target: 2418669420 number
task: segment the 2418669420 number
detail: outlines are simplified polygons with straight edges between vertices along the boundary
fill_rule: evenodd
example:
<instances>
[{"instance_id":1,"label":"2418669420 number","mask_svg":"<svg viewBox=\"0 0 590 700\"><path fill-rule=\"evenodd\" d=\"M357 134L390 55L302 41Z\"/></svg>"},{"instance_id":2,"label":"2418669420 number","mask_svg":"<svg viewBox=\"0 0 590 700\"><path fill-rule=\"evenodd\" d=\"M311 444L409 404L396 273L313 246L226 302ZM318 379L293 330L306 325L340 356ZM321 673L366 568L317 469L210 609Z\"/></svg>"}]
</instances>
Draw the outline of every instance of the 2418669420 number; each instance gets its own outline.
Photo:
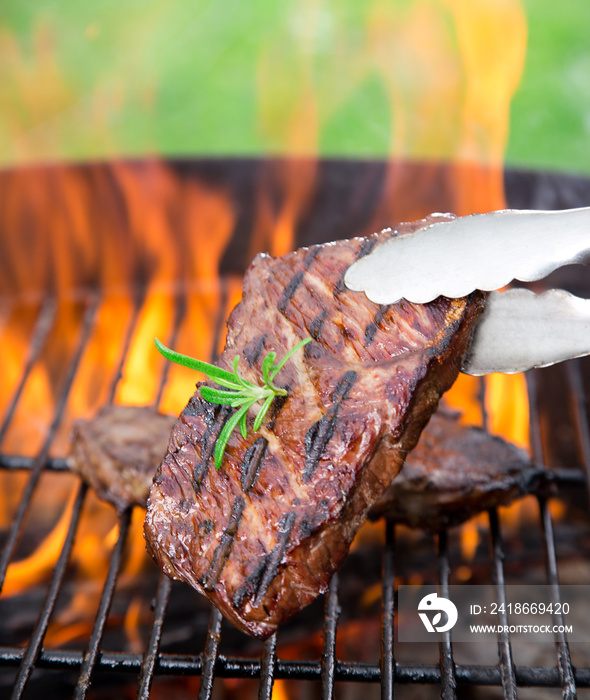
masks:
<instances>
[{"instance_id":1,"label":"2418669420 number","mask_svg":"<svg viewBox=\"0 0 590 700\"><path fill-rule=\"evenodd\" d=\"M569 614L570 607L568 603L538 603L534 602L528 603L508 603L504 604L492 603L490 607L490 613L494 615L507 613L512 614Z\"/></svg>"}]
</instances>

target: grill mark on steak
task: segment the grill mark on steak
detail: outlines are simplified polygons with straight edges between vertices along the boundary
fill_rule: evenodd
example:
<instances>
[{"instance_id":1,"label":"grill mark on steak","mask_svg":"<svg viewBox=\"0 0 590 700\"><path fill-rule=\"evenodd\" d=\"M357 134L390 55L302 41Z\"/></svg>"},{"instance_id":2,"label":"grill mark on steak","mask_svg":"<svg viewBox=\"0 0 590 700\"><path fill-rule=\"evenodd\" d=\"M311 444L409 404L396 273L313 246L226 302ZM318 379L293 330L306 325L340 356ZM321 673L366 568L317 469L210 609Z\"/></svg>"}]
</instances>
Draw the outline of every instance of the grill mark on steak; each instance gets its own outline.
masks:
<instances>
[{"instance_id":1,"label":"grill mark on steak","mask_svg":"<svg viewBox=\"0 0 590 700\"><path fill-rule=\"evenodd\" d=\"M287 305L297 290L303 279L305 274L305 270L301 270L295 274L284 289L282 296L278 304L278 309L281 313L285 312Z\"/></svg>"},{"instance_id":2,"label":"grill mark on steak","mask_svg":"<svg viewBox=\"0 0 590 700\"><path fill-rule=\"evenodd\" d=\"M377 330L377 326L375 322L371 322L365 329L364 335L365 337L365 347L371 344L374 338L375 334Z\"/></svg>"},{"instance_id":3,"label":"grill mark on steak","mask_svg":"<svg viewBox=\"0 0 590 700\"><path fill-rule=\"evenodd\" d=\"M238 588L232 599L232 603L236 609L242 609L244 602L247 598L252 598L259 586L264 571L267 564L266 558L264 558L258 565L252 574L249 575L245 580L244 584Z\"/></svg>"},{"instance_id":4,"label":"grill mark on steak","mask_svg":"<svg viewBox=\"0 0 590 700\"><path fill-rule=\"evenodd\" d=\"M260 436L246 452L241 470L241 485L244 492L248 492L256 482L268 444L268 440Z\"/></svg>"},{"instance_id":5,"label":"grill mark on steak","mask_svg":"<svg viewBox=\"0 0 590 700\"><path fill-rule=\"evenodd\" d=\"M289 542L290 537L296 520L296 515L293 511L285 515L279 524L279 534L276 545L272 551L263 558L254 571L237 591L232 600L235 607L239 609L243 608L246 599L251 599L253 607L258 607L266 594L269 586L275 576Z\"/></svg>"},{"instance_id":6,"label":"grill mark on steak","mask_svg":"<svg viewBox=\"0 0 590 700\"><path fill-rule=\"evenodd\" d=\"M373 341L377 332L384 320L384 316L388 312L391 305L381 305L375 314L373 321L366 326L364 331L365 347L368 347Z\"/></svg>"},{"instance_id":7,"label":"grill mark on steak","mask_svg":"<svg viewBox=\"0 0 590 700\"><path fill-rule=\"evenodd\" d=\"M228 559L239 525L243 512L245 504L245 500L242 496L238 496L235 501L232 510L228 525L222 535L221 540L214 553L212 559L211 564L203 580L203 586L205 590L212 591L216 586L222 571Z\"/></svg>"},{"instance_id":8,"label":"grill mark on steak","mask_svg":"<svg viewBox=\"0 0 590 700\"><path fill-rule=\"evenodd\" d=\"M204 419L207 426L200 441L201 445L201 459L196 461L195 465L192 472L192 484L195 495L197 495L206 476L209 465L213 457L216 443L225 423L229 418L232 412L231 407L208 404L205 401L206 407L204 411L202 409L203 404L200 404L201 408L201 415Z\"/></svg>"},{"instance_id":9,"label":"grill mark on steak","mask_svg":"<svg viewBox=\"0 0 590 700\"><path fill-rule=\"evenodd\" d=\"M334 432L341 403L345 400L357 377L357 373L351 369L344 376L338 384L332 395L333 404L324 416L310 427L305 436L305 468L303 474L304 483L309 481L316 469L323 455L327 445Z\"/></svg>"},{"instance_id":10,"label":"grill mark on steak","mask_svg":"<svg viewBox=\"0 0 590 700\"><path fill-rule=\"evenodd\" d=\"M310 325L309 331L312 338L317 341L320 338L323 325L327 316L327 311L325 308L320 315L316 316Z\"/></svg>"},{"instance_id":11,"label":"grill mark on steak","mask_svg":"<svg viewBox=\"0 0 590 700\"><path fill-rule=\"evenodd\" d=\"M290 538L296 518L295 512L290 512L284 518L279 526L279 534L276 545L267 557L260 581L252 600L252 604L255 608L259 607L267 591L270 584L274 578L289 543Z\"/></svg>"},{"instance_id":12,"label":"grill mark on steak","mask_svg":"<svg viewBox=\"0 0 590 700\"><path fill-rule=\"evenodd\" d=\"M322 248L321 244L309 248L307 253L303 261L303 266L305 270L308 270L319 254Z\"/></svg>"},{"instance_id":13,"label":"grill mark on steak","mask_svg":"<svg viewBox=\"0 0 590 700\"><path fill-rule=\"evenodd\" d=\"M266 334L263 334L256 339L246 345L243 352L244 356L248 362L251 367L257 362L263 349L266 338Z\"/></svg>"},{"instance_id":14,"label":"grill mark on steak","mask_svg":"<svg viewBox=\"0 0 590 700\"><path fill-rule=\"evenodd\" d=\"M278 395L273 402L270 409L269 416L270 420L267 426L269 430L273 430L274 422L277 418L281 410L285 404L289 396L284 396Z\"/></svg>"}]
</instances>

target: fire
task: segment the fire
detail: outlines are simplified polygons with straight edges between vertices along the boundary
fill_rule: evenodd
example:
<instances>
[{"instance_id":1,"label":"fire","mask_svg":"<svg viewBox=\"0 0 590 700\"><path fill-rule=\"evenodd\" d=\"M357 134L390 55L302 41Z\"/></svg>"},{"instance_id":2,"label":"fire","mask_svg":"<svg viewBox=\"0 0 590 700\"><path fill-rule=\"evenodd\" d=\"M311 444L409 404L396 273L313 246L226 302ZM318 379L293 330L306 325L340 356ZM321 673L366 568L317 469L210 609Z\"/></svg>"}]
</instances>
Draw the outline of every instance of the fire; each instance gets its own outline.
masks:
<instances>
[{"instance_id":1,"label":"fire","mask_svg":"<svg viewBox=\"0 0 590 700\"><path fill-rule=\"evenodd\" d=\"M508 135L510 101L520 80L524 63L526 43L526 21L521 4L516 0L502 0L492 3L464 0L450 0L449 4L455 25L460 55L464 66L464 87L457 172L459 201L456 212L462 214L504 208L503 164ZM488 167L483 170L475 166L480 163L486 163Z\"/></svg>"},{"instance_id":2,"label":"fire","mask_svg":"<svg viewBox=\"0 0 590 700\"><path fill-rule=\"evenodd\" d=\"M218 268L235 226L233 206L224 188L199 181L180 180L168 166L157 163L139 168L125 163L114 166L112 179L99 167L86 171L75 166L4 175L4 186L11 190L10 206L1 211L3 229L15 233L6 239L11 278L21 283L20 294L0 305L5 379L0 385L0 405L8 407L15 396L16 410L3 437L2 452L35 456L48 438L68 369L81 349L73 384L52 440L52 454L67 455L72 420L91 416L109 400L139 404L160 402L161 409L176 413L184 406L196 379L193 372L171 367L163 394L164 362L152 346L155 335L200 357L212 358L219 350L224 338L223 322L239 296L240 285L235 274L221 280ZM92 622L118 531L116 513L88 493L69 567L84 584L67 609L59 613L50 625L45 643L49 646L62 644L87 634ZM20 552L9 567L3 595L18 596L49 578L58 557L72 509L63 505L77 490L77 478L50 474L43 476L43 508L31 507L26 531L47 533L32 552ZM132 585L148 562L142 533L143 510L134 509L126 554L118 580L120 586ZM27 473L0 472L3 526L11 522ZM50 255L35 257L33 271L23 232L30 227L57 242ZM125 625L131 647L140 645L137 628L138 611L132 604ZM53 287L56 302L39 322L44 286ZM93 316L86 311L95 298L85 290L96 283L101 293ZM119 204L97 211L97 202L103 197ZM37 353L28 374L24 375L31 352ZM38 349L30 343L37 327ZM88 332L84 344L81 330L86 322Z\"/></svg>"},{"instance_id":3,"label":"fire","mask_svg":"<svg viewBox=\"0 0 590 700\"><path fill-rule=\"evenodd\" d=\"M10 565L7 572L7 577L3 589L3 594L9 596L19 593L35 585L49 575L56 563L65 539L72 510L75 494L74 490L58 522L41 544L27 557Z\"/></svg>"},{"instance_id":4,"label":"fire","mask_svg":"<svg viewBox=\"0 0 590 700\"><path fill-rule=\"evenodd\" d=\"M153 337L195 356L212 360L224 346L225 320L241 296L241 277L236 270L221 275L222 262L232 241L240 215L230 189L213 178L180 176L173 166L154 161L117 163L110 166L30 168L0 175L4 206L0 208L0 230L11 233L0 241L0 354L3 359L0 405L6 411L17 396L16 412L0 435L2 452L35 456L50 438L52 455L66 455L72 421L93 415L104 403L155 404L164 412L179 413L199 377L186 368L167 365L153 348ZM298 235L312 211L321 180L317 154L327 124L363 82L376 79L388 98L389 159L383 186L373 214L358 235L443 209L462 214L505 207L501 159L506 145L510 101L522 72L526 35L522 9L515 0L490 3L455 0L407 3L403 8L383 0L375 0L366 7L366 23L358 32L362 59L346 54L346 41L314 2L305 3L301 35L294 51L285 51L281 41L263 50L258 67L259 127L275 150L286 156L262 167L247 241L238 241L249 259L261 251L281 256L298 245ZM85 584L50 626L45 645L55 647L89 634L112 550L119 534L115 512L89 492L72 557L73 575ZM32 508L26 530L42 529L41 543L22 547L9 569L3 595L12 597L30 589L50 576L62 544L78 480L62 476L44 479L43 508ZM491 376L484 381L489 430L524 446L528 445L528 405L523 377ZM132 587L147 561L141 532L143 510L134 509L128 547L119 582ZM463 410L465 423L483 424L480 380L462 376L448 396L449 403ZM27 475L1 472L0 477L0 524L5 528L11 521ZM137 651L144 645L138 628L144 611L139 598L133 598L124 622L130 648ZM316 58L331 40L338 51L326 52L323 65L350 78L327 90ZM80 348L79 362L56 435L50 435L71 364ZM477 520L463 528L463 559L470 561L479 543ZM361 547L364 537L382 537L381 526L367 527L354 544ZM275 682L274 698L288 697L286 684ZM68 104L68 95L58 90L56 105ZM297 77L285 92L284 71ZM82 345L81 327L88 322L88 338ZM84 315L96 300L95 316ZM372 589L366 599L372 601L379 591ZM56 67L49 61L46 69L51 75Z\"/></svg>"}]
</instances>

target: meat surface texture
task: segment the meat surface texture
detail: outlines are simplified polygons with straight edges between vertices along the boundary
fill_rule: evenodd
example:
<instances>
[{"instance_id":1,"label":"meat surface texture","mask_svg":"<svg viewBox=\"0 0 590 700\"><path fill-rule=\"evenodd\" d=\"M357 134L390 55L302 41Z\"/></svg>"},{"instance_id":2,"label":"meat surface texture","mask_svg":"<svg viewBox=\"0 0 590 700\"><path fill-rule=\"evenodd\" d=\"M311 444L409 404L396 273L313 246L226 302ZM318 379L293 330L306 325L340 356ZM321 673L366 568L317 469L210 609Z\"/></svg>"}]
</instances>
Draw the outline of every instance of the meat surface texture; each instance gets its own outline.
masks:
<instances>
[{"instance_id":1,"label":"meat surface texture","mask_svg":"<svg viewBox=\"0 0 590 700\"><path fill-rule=\"evenodd\" d=\"M301 249L278 259L258 255L245 275L242 300L229 317L226 347L217 364L229 370L236 354L244 378L259 384L263 359L272 350L280 358L306 336L314 339L291 358L274 381L288 390L286 398L274 402L259 432L252 433L253 411L246 440L235 430L231 435L220 470L213 465L214 445L232 409L211 405L195 393L173 427L167 454L156 474L148 503L145 532L148 549L168 576L186 581L207 596L234 625L260 638L267 638L276 628L327 589L332 574L340 567L354 536L370 509L394 478L444 392L455 380L485 299L480 292L459 300L440 299L423 306L404 302L385 307L370 302L363 294L348 291L342 277L351 263L394 234L390 230L372 236ZM400 226L399 233L412 230L422 223Z\"/></svg>"},{"instance_id":2,"label":"meat surface texture","mask_svg":"<svg viewBox=\"0 0 590 700\"><path fill-rule=\"evenodd\" d=\"M68 462L71 469L80 474L95 491L100 498L113 504L119 511L133 504L145 506L148 492L157 465L165 454L170 432L175 418L159 413L152 407L116 406L103 407L92 420L77 420L72 431L72 447Z\"/></svg>"},{"instance_id":3,"label":"meat surface texture","mask_svg":"<svg viewBox=\"0 0 590 700\"><path fill-rule=\"evenodd\" d=\"M528 453L512 444L479 428L461 425L459 414L441 407L432 417L416 447L408 457L399 475L388 488L384 495L370 510L369 517L375 519L382 516L415 527L436 531L442 528L459 524L481 511L500 505L506 505L526 494L548 488L551 474L542 467L533 464Z\"/></svg>"}]
</instances>

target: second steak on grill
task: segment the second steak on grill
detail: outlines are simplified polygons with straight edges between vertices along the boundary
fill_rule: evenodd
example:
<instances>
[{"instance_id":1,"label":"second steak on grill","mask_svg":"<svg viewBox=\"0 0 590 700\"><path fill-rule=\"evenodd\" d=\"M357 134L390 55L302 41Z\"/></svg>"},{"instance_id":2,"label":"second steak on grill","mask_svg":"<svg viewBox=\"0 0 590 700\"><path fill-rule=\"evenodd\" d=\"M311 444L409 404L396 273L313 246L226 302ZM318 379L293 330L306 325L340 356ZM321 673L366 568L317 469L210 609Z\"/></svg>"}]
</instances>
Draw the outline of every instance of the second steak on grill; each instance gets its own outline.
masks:
<instances>
[{"instance_id":1,"label":"second steak on grill","mask_svg":"<svg viewBox=\"0 0 590 700\"><path fill-rule=\"evenodd\" d=\"M302 249L278 259L259 255L246 273L242 301L230 315L226 347L218 363L227 370L238 353L244 378L259 384L262 362L269 351L276 351L279 358L308 335L314 340L293 356L274 380L289 391L283 401L275 401L259 433L252 433L252 415L246 440L236 429L230 438L220 470L213 465L214 445L232 409L211 405L196 392L174 425L167 454L157 472L149 499L145 528L148 549L170 577L185 580L208 597L239 628L263 639L326 589L332 575L339 567L368 511L398 472L444 392L454 382L485 299L479 292L460 300L439 299L425 306L403 302L384 308L345 288L342 276L353 261L393 234L385 231L375 236Z\"/></svg>"}]
</instances>

